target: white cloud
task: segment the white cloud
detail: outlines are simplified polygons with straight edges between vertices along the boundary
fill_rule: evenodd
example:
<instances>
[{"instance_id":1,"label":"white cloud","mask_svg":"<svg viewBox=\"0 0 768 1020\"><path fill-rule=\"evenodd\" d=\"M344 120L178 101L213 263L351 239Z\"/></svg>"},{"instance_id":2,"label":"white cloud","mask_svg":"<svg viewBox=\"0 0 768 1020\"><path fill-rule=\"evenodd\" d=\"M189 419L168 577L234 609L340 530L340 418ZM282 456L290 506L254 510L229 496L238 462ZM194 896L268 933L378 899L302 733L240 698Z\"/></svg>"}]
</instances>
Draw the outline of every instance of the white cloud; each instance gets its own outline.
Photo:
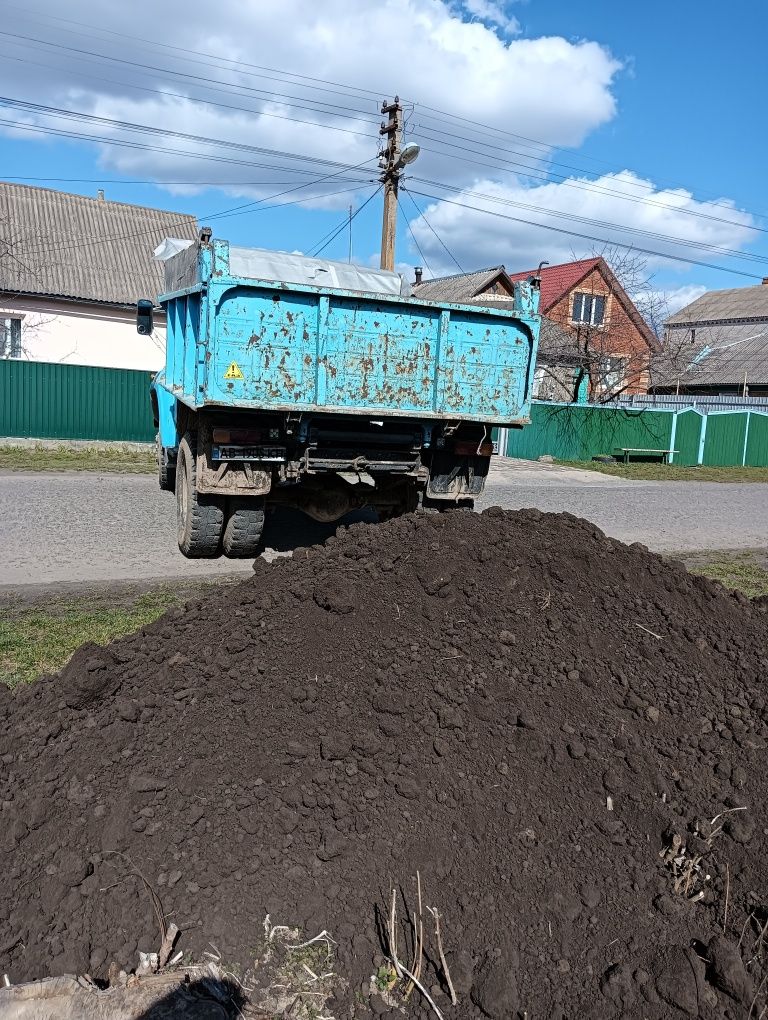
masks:
<instances>
[{"instance_id":1,"label":"white cloud","mask_svg":"<svg viewBox=\"0 0 768 1020\"><path fill-rule=\"evenodd\" d=\"M465 269L503 263L511 271L532 268L544 259L552 265L590 254L603 246L602 242L628 244L660 253L661 257L648 257L650 269L673 262L668 256L682 255L702 261L713 261L715 253L694 246L698 244L737 249L753 236L751 216L737 209L731 201L701 202L684 189L663 189L627 170L592 180L577 178L531 186L530 182L515 180L502 183L487 179L435 202L417 198L429 223ZM456 271L428 224L414 214L410 225L434 273ZM415 191L431 191L414 180L410 186ZM681 240L670 241L653 235L667 235Z\"/></svg>"},{"instance_id":2,"label":"white cloud","mask_svg":"<svg viewBox=\"0 0 768 1020\"><path fill-rule=\"evenodd\" d=\"M40 114L5 110L2 117L122 141L123 147L91 142L104 169L144 179L218 182L223 192L219 208L285 191L282 202L310 195L317 206L346 208L351 196L327 193L363 182L362 199L376 182L381 99L404 96L407 135L423 148L406 187L495 212L493 216L417 196L432 224L466 269L503 261L511 269L564 261L592 250L598 242L541 229L546 224L613 241L635 239L636 244L673 255L689 248L605 226L610 223L737 249L750 239L751 218L732 205L697 202L688 191L664 189L627 171L598 178L545 183L553 147L574 147L617 115L613 87L623 64L596 41L512 36L519 27L505 0L332 0L312 5L303 0L218 0L213 33L211 8L201 0L136 0L131 4L105 4L93 19L93 0L69 0L65 12L52 0L39 0L35 13L14 8L13 33L50 41L51 47L6 37L0 69L0 94L159 129L151 136L109 124L89 125ZM456 271L432 232L414 215L411 225L433 270ZM273 153L278 150L365 168L342 175L318 188L289 191L335 169L324 162L296 162ZM404 261L422 262L404 231L397 252ZM552 215L559 211L599 221L591 226ZM166 184L168 191L183 197L197 190L194 186ZM220 140L224 144L172 137L170 131ZM450 184L459 191L438 191L424 180ZM402 195L404 212L414 213L406 194ZM691 217L690 209L714 218ZM154 42L134 39L151 33ZM462 120L446 119L444 109Z\"/></svg>"},{"instance_id":3,"label":"white cloud","mask_svg":"<svg viewBox=\"0 0 768 1020\"><path fill-rule=\"evenodd\" d=\"M521 28L519 20L505 11L503 4L494 0L464 0L464 7L467 12L483 21L499 27L502 31L511 35L519 34Z\"/></svg>"},{"instance_id":4,"label":"white cloud","mask_svg":"<svg viewBox=\"0 0 768 1020\"><path fill-rule=\"evenodd\" d=\"M707 291L707 287L703 285L690 284L666 290L661 292L668 317L675 314L679 311L699 298Z\"/></svg>"},{"instance_id":5,"label":"white cloud","mask_svg":"<svg viewBox=\"0 0 768 1020\"><path fill-rule=\"evenodd\" d=\"M380 102L397 92L406 103L408 133L422 141L421 174L464 186L474 178L473 155L461 151L462 123L446 123L437 109L486 125L541 140L545 146L524 145L527 160L538 163L549 145L575 145L616 114L612 87L621 64L599 43L554 37L506 40L499 32L513 23L498 0L467 0L488 22L472 21L449 0L329 0L312 6L304 0L218 0L215 35L210 34L211 8L201 0L172 0L104 5L95 26L92 0L70 0L64 21L56 20L62 9L51 0L42 0L40 14L19 12L14 18L15 33L47 39L55 46L42 47L17 39L4 41L8 57L0 63L1 94L166 129L355 164L375 156L379 142ZM271 173L255 164L271 161L254 153L222 150L217 157L238 158L251 166L188 158L170 150L213 152L189 141L144 135L35 116L36 122L85 133L133 139L162 150L158 152L103 145L99 149L102 166L122 173L175 180L218 180L229 182L231 194L260 197L275 189L249 182L302 177L289 172ZM158 43L135 41L133 35L150 34ZM206 106L192 100L204 98L225 106ZM269 68L292 69L290 76Z\"/></svg>"}]
</instances>

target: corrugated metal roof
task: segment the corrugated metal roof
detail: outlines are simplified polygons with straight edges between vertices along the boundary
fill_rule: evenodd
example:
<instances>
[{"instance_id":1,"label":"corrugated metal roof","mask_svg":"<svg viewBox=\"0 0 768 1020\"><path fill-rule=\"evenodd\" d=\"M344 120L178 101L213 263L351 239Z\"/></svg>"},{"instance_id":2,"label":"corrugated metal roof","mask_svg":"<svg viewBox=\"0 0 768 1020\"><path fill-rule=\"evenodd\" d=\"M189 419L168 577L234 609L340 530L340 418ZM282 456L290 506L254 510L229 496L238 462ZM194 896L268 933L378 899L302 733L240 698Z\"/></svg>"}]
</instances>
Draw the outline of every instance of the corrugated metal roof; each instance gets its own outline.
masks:
<instances>
[{"instance_id":1,"label":"corrugated metal roof","mask_svg":"<svg viewBox=\"0 0 768 1020\"><path fill-rule=\"evenodd\" d=\"M747 385L768 384L768 336L764 336L740 343L738 348L714 350L702 356L699 361L690 365L681 378L689 385L743 385L746 376Z\"/></svg>"},{"instance_id":2,"label":"corrugated metal roof","mask_svg":"<svg viewBox=\"0 0 768 1020\"><path fill-rule=\"evenodd\" d=\"M540 274L541 278L541 288L540 307L542 312L546 312L574 286L602 261L599 257L589 258L568 263L542 267ZM538 270L535 268L509 274L513 281L525 280L537 274Z\"/></svg>"},{"instance_id":3,"label":"corrugated metal roof","mask_svg":"<svg viewBox=\"0 0 768 1020\"><path fill-rule=\"evenodd\" d=\"M504 265L478 270L470 273L453 275L423 282L419 285L413 287L412 294L420 299L435 301L442 301L465 302L475 297L498 276L505 273Z\"/></svg>"},{"instance_id":4,"label":"corrugated metal roof","mask_svg":"<svg viewBox=\"0 0 768 1020\"><path fill-rule=\"evenodd\" d=\"M673 385L679 380L687 385L710 386L742 386L746 375L747 385L768 384L768 318L762 323L752 321L726 325L696 326L695 331L680 325L668 329L665 355L655 371L655 384L661 386Z\"/></svg>"},{"instance_id":5,"label":"corrugated metal roof","mask_svg":"<svg viewBox=\"0 0 768 1020\"><path fill-rule=\"evenodd\" d=\"M192 240L198 235L195 216L0 181L0 234L11 249L0 261L0 291L25 294L53 296L122 305L134 304L139 297L155 298L162 289L162 266L151 258L153 250L167 235Z\"/></svg>"},{"instance_id":6,"label":"corrugated metal roof","mask_svg":"<svg viewBox=\"0 0 768 1020\"><path fill-rule=\"evenodd\" d=\"M768 285L760 285L708 292L670 317L667 325L694 325L707 322L718 322L738 320L768 320Z\"/></svg>"}]
</instances>

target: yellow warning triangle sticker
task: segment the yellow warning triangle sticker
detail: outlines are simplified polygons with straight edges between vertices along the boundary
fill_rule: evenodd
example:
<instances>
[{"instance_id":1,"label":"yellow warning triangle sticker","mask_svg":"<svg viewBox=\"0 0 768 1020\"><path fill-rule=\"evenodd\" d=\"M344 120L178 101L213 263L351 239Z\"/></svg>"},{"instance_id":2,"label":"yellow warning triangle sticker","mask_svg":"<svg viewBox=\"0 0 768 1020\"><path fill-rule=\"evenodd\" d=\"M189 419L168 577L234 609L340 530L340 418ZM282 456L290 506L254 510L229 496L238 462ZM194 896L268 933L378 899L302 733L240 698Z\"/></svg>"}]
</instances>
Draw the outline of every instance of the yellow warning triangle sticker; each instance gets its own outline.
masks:
<instances>
[{"instance_id":1,"label":"yellow warning triangle sticker","mask_svg":"<svg viewBox=\"0 0 768 1020\"><path fill-rule=\"evenodd\" d=\"M233 361L229 366L224 375L224 379L238 379L242 380L244 377L242 372L237 363Z\"/></svg>"}]
</instances>

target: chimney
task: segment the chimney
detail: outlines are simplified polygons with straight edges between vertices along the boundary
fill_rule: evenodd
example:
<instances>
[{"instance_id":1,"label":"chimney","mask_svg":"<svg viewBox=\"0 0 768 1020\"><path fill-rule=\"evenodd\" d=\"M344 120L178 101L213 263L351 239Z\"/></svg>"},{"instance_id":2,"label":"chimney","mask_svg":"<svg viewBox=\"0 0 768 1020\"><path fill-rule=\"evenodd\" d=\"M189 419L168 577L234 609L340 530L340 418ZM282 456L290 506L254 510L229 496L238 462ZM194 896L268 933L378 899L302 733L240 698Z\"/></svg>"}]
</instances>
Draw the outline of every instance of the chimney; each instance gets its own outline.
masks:
<instances>
[{"instance_id":1,"label":"chimney","mask_svg":"<svg viewBox=\"0 0 768 1020\"><path fill-rule=\"evenodd\" d=\"M415 285L417 286L421 284L422 282L423 271L422 267L415 267ZM768 282L768 280L763 280L764 283Z\"/></svg>"},{"instance_id":2,"label":"chimney","mask_svg":"<svg viewBox=\"0 0 768 1020\"><path fill-rule=\"evenodd\" d=\"M105 202L105 194L104 189L98 189L97 192L97 200L101 202Z\"/></svg>"}]
</instances>

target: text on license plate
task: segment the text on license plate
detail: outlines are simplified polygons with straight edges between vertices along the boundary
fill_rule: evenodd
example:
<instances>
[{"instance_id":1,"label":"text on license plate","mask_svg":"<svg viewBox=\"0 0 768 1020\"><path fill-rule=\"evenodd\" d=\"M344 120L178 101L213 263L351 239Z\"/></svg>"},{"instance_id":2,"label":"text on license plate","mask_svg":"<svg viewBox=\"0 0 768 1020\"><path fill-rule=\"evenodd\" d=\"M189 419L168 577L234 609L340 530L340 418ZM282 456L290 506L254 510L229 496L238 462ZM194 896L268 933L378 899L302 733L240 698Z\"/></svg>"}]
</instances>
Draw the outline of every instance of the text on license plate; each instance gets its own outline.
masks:
<instances>
[{"instance_id":1,"label":"text on license plate","mask_svg":"<svg viewBox=\"0 0 768 1020\"><path fill-rule=\"evenodd\" d=\"M273 446L256 446L228 445L221 444L213 446L212 455L214 460L227 460L273 462L283 462L286 458L286 452L285 448Z\"/></svg>"}]
</instances>

